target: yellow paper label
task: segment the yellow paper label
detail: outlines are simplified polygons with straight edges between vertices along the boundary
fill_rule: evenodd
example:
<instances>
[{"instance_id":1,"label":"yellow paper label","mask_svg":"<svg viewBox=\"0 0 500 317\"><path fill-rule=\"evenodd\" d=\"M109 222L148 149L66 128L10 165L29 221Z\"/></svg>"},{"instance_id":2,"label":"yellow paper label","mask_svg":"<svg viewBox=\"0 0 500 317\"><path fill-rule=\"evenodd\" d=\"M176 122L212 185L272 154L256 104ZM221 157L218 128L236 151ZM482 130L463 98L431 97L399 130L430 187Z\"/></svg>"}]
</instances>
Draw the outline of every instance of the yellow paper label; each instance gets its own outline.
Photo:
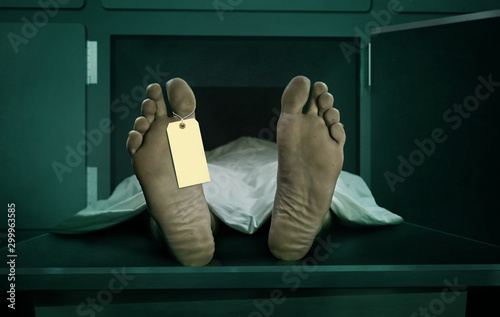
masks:
<instances>
[{"instance_id":1,"label":"yellow paper label","mask_svg":"<svg viewBox=\"0 0 500 317\"><path fill-rule=\"evenodd\" d=\"M181 122L171 122L167 127L167 134L176 177L179 188L182 188L203 183L210 182L210 178L204 149L199 124L195 119L184 120L184 127L181 129Z\"/></svg>"}]
</instances>

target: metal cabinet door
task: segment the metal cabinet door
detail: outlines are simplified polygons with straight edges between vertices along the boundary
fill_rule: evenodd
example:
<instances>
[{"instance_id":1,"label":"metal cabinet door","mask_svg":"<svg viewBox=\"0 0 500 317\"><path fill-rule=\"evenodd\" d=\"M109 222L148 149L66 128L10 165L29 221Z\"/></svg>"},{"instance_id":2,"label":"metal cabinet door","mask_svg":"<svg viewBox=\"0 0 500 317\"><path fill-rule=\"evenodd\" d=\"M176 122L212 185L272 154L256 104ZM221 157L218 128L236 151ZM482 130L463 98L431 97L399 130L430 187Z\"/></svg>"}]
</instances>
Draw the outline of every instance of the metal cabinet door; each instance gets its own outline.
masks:
<instances>
[{"instance_id":1,"label":"metal cabinet door","mask_svg":"<svg viewBox=\"0 0 500 317\"><path fill-rule=\"evenodd\" d=\"M78 24L48 24L42 27L13 23L1 23L0 29L0 127L1 161L0 165L1 185L0 199L2 208L7 208L7 203L16 203L16 227L20 229L44 229L52 227L85 206L86 202L86 156L90 149L85 142L86 92L86 53L85 30L83 26ZM5 228L8 221L1 221L0 227Z\"/></svg>"},{"instance_id":2,"label":"metal cabinet door","mask_svg":"<svg viewBox=\"0 0 500 317\"><path fill-rule=\"evenodd\" d=\"M383 28L371 35L371 144L369 150L371 154L371 188L379 204L401 215L409 221L462 236L500 245L500 236L496 232L500 217L497 199L499 190L500 168L498 161L500 98L500 11L487 12Z\"/></svg>"}]
</instances>

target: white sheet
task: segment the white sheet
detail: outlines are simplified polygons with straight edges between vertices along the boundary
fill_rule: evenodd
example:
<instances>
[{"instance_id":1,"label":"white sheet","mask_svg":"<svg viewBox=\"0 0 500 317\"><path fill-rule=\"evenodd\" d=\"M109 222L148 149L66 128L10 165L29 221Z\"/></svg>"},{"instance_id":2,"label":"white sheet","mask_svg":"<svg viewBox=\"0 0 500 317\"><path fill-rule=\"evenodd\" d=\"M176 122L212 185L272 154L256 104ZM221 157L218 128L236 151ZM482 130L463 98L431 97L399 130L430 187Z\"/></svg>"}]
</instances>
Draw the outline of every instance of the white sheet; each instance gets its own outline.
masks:
<instances>
[{"instance_id":1,"label":"white sheet","mask_svg":"<svg viewBox=\"0 0 500 317\"><path fill-rule=\"evenodd\" d=\"M211 182L203 185L207 203L214 214L229 226L244 233L252 234L270 217L276 189L277 159L277 145L273 142L247 137L243 137L206 153ZM139 182L134 175L121 182L108 199L99 201L78 212L71 218L56 226L51 232L69 234L77 234L102 229L124 221L145 210L146 204ZM342 171L338 180L330 208L338 217L342 224L349 226L362 226L395 225L404 221L401 217L377 205L366 183L357 175Z\"/></svg>"}]
</instances>

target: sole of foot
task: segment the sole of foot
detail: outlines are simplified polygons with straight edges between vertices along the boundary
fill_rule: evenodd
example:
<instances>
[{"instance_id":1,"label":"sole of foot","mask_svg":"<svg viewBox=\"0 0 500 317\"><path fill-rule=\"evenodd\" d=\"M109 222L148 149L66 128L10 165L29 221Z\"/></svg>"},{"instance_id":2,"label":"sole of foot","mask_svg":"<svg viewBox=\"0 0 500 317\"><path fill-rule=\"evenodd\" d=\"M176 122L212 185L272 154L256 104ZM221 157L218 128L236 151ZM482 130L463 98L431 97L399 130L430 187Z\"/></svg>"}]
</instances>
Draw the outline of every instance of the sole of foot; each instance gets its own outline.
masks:
<instances>
[{"instance_id":1,"label":"sole of foot","mask_svg":"<svg viewBox=\"0 0 500 317\"><path fill-rule=\"evenodd\" d=\"M169 124L181 121L176 117L168 117L165 100L160 85L153 84L147 87L147 99L142 102L141 116L136 119L133 130L128 135L127 148L131 157L134 170L143 190L150 214L160 229L167 245L176 259L184 266L202 266L208 264L212 259L215 247L211 226L212 221L210 212L206 202L201 184L180 189L178 187L170 152L166 129ZM178 77L167 82L166 87L168 99L173 111L183 117L192 112L196 104L195 96L187 83Z\"/></svg>"},{"instance_id":2,"label":"sole of foot","mask_svg":"<svg viewBox=\"0 0 500 317\"><path fill-rule=\"evenodd\" d=\"M346 138L343 126L340 122L340 112L333 107L334 98L328 91L326 84L319 82L315 82L307 112L303 114L303 109L309 97L311 83L309 79L303 76L294 77L284 91L282 98L282 108L277 127L278 161L277 187L268 242L271 253L280 260L293 261L303 258L310 249L316 237L329 210L338 177L341 171L344 159L343 148Z\"/></svg>"}]
</instances>

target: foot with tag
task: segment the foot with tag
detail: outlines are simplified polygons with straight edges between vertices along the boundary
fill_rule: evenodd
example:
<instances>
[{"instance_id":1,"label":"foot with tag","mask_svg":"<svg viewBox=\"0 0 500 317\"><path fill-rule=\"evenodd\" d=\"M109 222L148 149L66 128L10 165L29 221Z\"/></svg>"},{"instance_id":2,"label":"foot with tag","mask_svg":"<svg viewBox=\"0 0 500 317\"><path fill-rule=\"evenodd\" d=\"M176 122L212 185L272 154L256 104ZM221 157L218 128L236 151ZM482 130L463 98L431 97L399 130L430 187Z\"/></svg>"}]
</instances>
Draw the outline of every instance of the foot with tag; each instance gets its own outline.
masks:
<instances>
[{"instance_id":1,"label":"foot with tag","mask_svg":"<svg viewBox=\"0 0 500 317\"><path fill-rule=\"evenodd\" d=\"M217 220L209 210L201 184L210 180L198 122L195 118L196 101L192 90L184 80L176 78L166 82L168 99L174 114L171 118L167 114L166 105L161 88L157 83L147 87L147 98L142 104L142 115L136 119L133 130L129 133L127 148L131 156L134 170L143 190L150 214L159 228L167 245L176 259L184 266L203 266L211 261L215 248L212 230Z\"/></svg>"}]
</instances>

